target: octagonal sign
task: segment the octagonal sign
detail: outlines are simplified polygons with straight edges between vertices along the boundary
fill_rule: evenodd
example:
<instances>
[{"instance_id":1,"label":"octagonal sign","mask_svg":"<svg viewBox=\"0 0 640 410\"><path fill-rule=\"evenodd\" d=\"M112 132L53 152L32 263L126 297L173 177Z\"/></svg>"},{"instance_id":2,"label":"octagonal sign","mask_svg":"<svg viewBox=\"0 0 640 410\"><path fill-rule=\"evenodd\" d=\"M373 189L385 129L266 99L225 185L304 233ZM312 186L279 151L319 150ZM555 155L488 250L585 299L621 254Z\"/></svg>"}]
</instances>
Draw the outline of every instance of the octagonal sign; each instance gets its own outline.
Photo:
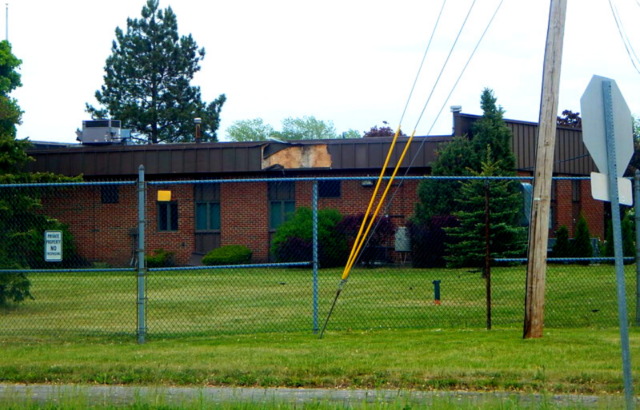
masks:
<instances>
[{"instance_id":1,"label":"octagonal sign","mask_svg":"<svg viewBox=\"0 0 640 410\"><path fill-rule=\"evenodd\" d=\"M601 173L608 173L608 152L606 142L604 100L602 83L607 80L611 82L613 114L613 121L617 174L617 178L622 176L634 152L633 139L632 118L630 110L623 97L615 81L608 78L594 75L581 98L582 124L582 131L583 141L598 168Z\"/></svg>"}]
</instances>

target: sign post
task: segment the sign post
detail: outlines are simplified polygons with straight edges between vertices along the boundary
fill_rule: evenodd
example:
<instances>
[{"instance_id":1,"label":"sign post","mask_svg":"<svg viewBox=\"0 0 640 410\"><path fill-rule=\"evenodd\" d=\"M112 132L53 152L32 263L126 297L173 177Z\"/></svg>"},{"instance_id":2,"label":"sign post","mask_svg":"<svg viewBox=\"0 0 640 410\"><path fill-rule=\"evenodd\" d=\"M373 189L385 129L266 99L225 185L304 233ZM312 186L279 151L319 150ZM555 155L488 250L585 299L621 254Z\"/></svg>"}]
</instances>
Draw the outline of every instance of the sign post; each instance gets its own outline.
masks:
<instances>
[{"instance_id":1,"label":"sign post","mask_svg":"<svg viewBox=\"0 0 640 410\"><path fill-rule=\"evenodd\" d=\"M44 231L44 260L47 262L62 262L63 252L62 231Z\"/></svg>"},{"instance_id":2,"label":"sign post","mask_svg":"<svg viewBox=\"0 0 640 410\"><path fill-rule=\"evenodd\" d=\"M581 108L583 112L583 136L584 142L600 171L606 170L608 174L607 194L611 202L617 291L618 311L622 353L623 374L626 406L628 410L635 408L633 393L629 346L628 319L626 301L622 238L620 217L619 184L624 184L619 177L623 174L633 152L631 117L630 111L615 81L607 78L594 76L588 86L581 99ZM592 176L592 187L598 189L594 185ZM630 181L624 180L628 182L630 191ZM598 199L594 191L594 198Z\"/></svg>"}]
</instances>

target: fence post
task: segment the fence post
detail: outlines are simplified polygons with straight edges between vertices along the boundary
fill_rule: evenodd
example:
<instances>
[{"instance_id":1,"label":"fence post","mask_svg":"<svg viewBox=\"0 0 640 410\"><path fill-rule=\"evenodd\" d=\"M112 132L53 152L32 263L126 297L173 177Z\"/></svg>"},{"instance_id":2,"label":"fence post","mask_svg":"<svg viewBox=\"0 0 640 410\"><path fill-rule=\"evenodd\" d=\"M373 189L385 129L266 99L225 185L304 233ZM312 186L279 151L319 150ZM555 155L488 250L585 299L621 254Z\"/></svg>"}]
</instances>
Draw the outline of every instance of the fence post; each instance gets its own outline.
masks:
<instances>
[{"instance_id":1,"label":"fence post","mask_svg":"<svg viewBox=\"0 0 640 410\"><path fill-rule=\"evenodd\" d=\"M490 250L490 191L489 180L485 179L484 185L485 191L485 261L484 272L486 284L486 325L488 330L491 330L492 322L492 307L491 284L491 273Z\"/></svg>"},{"instance_id":2,"label":"fence post","mask_svg":"<svg viewBox=\"0 0 640 410\"><path fill-rule=\"evenodd\" d=\"M635 320L636 326L640 326L640 170L635 170L634 187L634 203L635 217L636 251L636 314Z\"/></svg>"},{"instance_id":3,"label":"fence post","mask_svg":"<svg viewBox=\"0 0 640 410\"><path fill-rule=\"evenodd\" d=\"M312 235L313 251L313 332L318 333L318 258L318 182L316 179L313 183L312 194L312 219L313 231Z\"/></svg>"},{"instance_id":4,"label":"fence post","mask_svg":"<svg viewBox=\"0 0 640 410\"><path fill-rule=\"evenodd\" d=\"M140 164L138 176L138 248L137 291L137 338L139 344L145 344L146 328L146 279L145 256L145 211L146 189L144 177L144 166Z\"/></svg>"}]
</instances>

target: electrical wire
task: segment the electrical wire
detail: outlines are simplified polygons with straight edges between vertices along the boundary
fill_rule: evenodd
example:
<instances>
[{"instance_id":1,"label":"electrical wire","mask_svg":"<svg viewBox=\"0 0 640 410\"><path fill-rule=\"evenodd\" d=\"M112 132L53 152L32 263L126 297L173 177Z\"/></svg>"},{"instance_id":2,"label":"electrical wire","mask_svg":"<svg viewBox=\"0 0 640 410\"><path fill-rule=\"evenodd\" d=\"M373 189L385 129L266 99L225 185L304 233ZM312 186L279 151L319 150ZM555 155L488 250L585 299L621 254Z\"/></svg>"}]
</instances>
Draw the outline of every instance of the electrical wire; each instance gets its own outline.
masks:
<instances>
[{"instance_id":1,"label":"electrical wire","mask_svg":"<svg viewBox=\"0 0 640 410\"><path fill-rule=\"evenodd\" d=\"M447 0L444 0L442 5L437 19L426 49L421 62L413 84L408 98L401 116L399 123L401 125L405 115L419 77L421 73L424 63L432 42L434 36L440 20L442 13L446 4Z\"/></svg>"},{"instance_id":2,"label":"electrical wire","mask_svg":"<svg viewBox=\"0 0 640 410\"><path fill-rule=\"evenodd\" d=\"M504 1L505 0L501 0L472 52L448 95L441 107L439 111L427 133L428 136L433 129L442 112L462 77L485 36L492 24ZM407 167L403 176L407 176L407 175L421 151L428 137L424 137L416 153ZM400 182L393 193L385 209L385 213L387 213L395 197L404 183L404 179L400 181Z\"/></svg>"},{"instance_id":3,"label":"electrical wire","mask_svg":"<svg viewBox=\"0 0 640 410\"><path fill-rule=\"evenodd\" d=\"M395 177L402 163L415 134L415 129L425 111L427 106L454 49L477 0L474 0L457 35L441 71L432 89L428 99L424 106L417 123L411 136L407 142L399 160L387 185L383 194L370 221L366 231L360 240L362 231L369 213L371 205L374 199L383 176L386 165L386 161L375 191L366 214L355 242L340 283L339 284L335 297L320 334L319 338L322 338L339 296L347 280L351 268L359 258L359 253L363 245L383 203ZM387 157L388 161L400 130L400 126L397 131ZM413 87L410 94L410 96L413 92ZM366 240L367 245L370 239Z\"/></svg>"},{"instance_id":4,"label":"electrical wire","mask_svg":"<svg viewBox=\"0 0 640 410\"><path fill-rule=\"evenodd\" d=\"M625 34L623 34L624 29L622 26L622 22L617 13L617 8L613 5L611 0L609 0L609 4L619 33L627 53L636 71L640 74L640 71L633 58L631 54L630 48L637 60L638 58L636 55L634 50Z\"/></svg>"}]
</instances>

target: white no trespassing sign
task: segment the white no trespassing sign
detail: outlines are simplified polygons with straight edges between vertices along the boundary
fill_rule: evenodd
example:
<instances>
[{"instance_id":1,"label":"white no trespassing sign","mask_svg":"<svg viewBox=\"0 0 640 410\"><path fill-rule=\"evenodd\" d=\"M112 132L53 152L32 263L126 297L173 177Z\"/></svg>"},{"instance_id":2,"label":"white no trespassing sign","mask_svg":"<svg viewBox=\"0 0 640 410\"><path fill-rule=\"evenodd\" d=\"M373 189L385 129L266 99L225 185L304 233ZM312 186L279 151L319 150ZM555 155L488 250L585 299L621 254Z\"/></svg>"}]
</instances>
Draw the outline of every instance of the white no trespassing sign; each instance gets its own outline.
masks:
<instances>
[{"instance_id":1,"label":"white no trespassing sign","mask_svg":"<svg viewBox=\"0 0 640 410\"><path fill-rule=\"evenodd\" d=\"M62 231L44 231L44 258L46 262L61 262L63 257Z\"/></svg>"}]
</instances>

